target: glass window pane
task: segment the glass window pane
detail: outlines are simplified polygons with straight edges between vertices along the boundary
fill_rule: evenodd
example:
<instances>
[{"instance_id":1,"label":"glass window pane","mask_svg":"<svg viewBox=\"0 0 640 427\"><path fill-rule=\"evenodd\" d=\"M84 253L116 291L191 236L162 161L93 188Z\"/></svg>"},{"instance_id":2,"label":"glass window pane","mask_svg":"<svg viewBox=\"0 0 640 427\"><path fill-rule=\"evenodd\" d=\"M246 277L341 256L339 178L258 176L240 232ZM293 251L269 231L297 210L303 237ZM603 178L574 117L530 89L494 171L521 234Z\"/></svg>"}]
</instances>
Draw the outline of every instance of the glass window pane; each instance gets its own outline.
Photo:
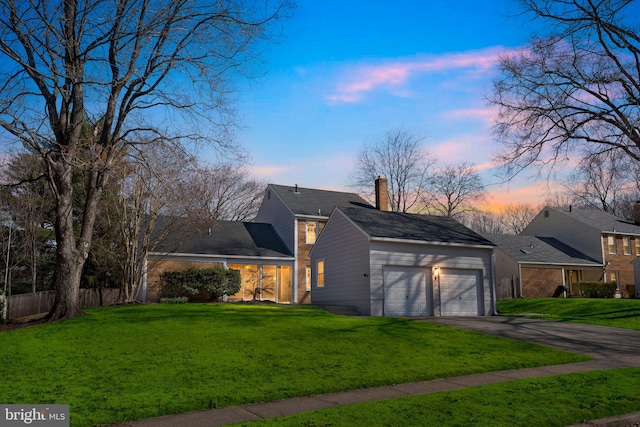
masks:
<instances>
[{"instance_id":1,"label":"glass window pane","mask_svg":"<svg viewBox=\"0 0 640 427\"><path fill-rule=\"evenodd\" d=\"M317 222L313 221L309 221L305 224L307 225L306 240L307 244L312 244L316 242L317 236Z\"/></svg>"},{"instance_id":2,"label":"glass window pane","mask_svg":"<svg viewBox=\"0 0 640 427\"><path fill-rule=\"evenodd\" d=\"M262 299L276 300L276 265L262 265Z\"/></svg>"},{"instance_id":3,"label":"glass window pane","mask_svg":"<svg viewBox=\"0 0 640 427\"><path fill-rule=\"evenodd\" d=\"M324 287L324 262L323 260L317 262L317 273L318 277L317 282L318 280L317 286L320 287Z\"/></svg>"},{"instance_id":4,"label":"glass window pane","mask_svg":"<svg viewBox=\"0 0 640 427\"><path fill-rule=\"evenodd\" d=\"M260 299L260 270L258 265L252 264L248 264L243 266L243 277L244 299L253 299L255 294L256 299Z\"/></svg>"},{"instance_id":5,"label":"glass window pane","mask_svg":"<svg viewBox=\"0 0 640 427\"><path fill-rule=\"evenodd\" d=\"M244 294L244 289L243 282L242 277L243 279L243 266L239 264L229 264L227 268L232 269L240 271L241 277L241 287L239 291L235 294L234 295L230 295L229 297L234 298L242 298Z\"/></svg>"},{"instance_id":6,"label":"glass window pane","mask_svg":"<svg viewBox=\"0 0 640 427\"><path fill-rule=\"evenodd\" d=\"M292 302L292 268L289 266L278 266L278 295L277 302Z\"/></svg>"}]
</instances>

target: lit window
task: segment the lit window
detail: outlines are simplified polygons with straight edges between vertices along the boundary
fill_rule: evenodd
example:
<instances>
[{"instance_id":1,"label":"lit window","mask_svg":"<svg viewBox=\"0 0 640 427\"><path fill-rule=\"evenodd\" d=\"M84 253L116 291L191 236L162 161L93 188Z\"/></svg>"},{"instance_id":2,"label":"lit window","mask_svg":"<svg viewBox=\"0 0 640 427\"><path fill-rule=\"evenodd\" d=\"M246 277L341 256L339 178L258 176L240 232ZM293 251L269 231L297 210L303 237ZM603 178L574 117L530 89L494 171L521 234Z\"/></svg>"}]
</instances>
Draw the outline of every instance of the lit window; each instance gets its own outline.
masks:
<instances>
[{"instance_id":1,"label":"lit window","mask_svg":"<svg viewBox=\"0 0 640 427\"><path fill-rule=\"evenodd\" d=\"M320 287L324 287L324 262L323 260L317 262L317 286Z\"/></svg>"},{"instance_id":2,"label":"lit window","mask_svg":"<svg viewBox=\"0 0 640 427\"><path fill-rule=\"evenodd\" d=\"M635 241L636 256L640 256L640 237L637 237L634 239Z\"/></svg>"},{"instance_id":3,"label":"lit window","mask_svg":"<svg viewBox=\"0 0 640 427\"><path fill-rule=\"evenodd\" d=\"M614 254L616 253L615 236L607 236L608 246L608 251L610 254Z\"/></svg>"},{"instance_id":4,"label":"lit window","mask_svg":"<svg viewBox=\"0 0 640 427\"><path fill-rule=\"evenodd\" d=\"M631 255L631 250L630 237L623 237L623 251L624 255Z\"/></svg>"},{"instance_id":5,"label":"lit window","mask_svg":"<svg viewBox=\"0 0 640 427\"><path fill-rule=\"evenodd\" d=\"M317 229L318 223L315 221L307 221L306 226L306 243L309 244L313 244L316 242L317 236Z\"/></svg>"},{"instance_id":6,"label":"lit window","mask_svg":"<svg viewBox=\"0 0 640 427\"><path fill-rule=\"evenodd\" d=\"M311 289L311 277L312 271L311 266L306 266L306 291L310 291Z\"/></svg>"},{"instance_id":7,"label":"lit window","mask_svg":"<svg viewBox=\"0 0 640 427\"><path fill-rule=\"evenodd\" d=\"M611 271L609 275L609 282L611 283L615 283L616 285L616 290L619 290L620 288L618 280L618 271Z\"/></svg>"}]
</instances>

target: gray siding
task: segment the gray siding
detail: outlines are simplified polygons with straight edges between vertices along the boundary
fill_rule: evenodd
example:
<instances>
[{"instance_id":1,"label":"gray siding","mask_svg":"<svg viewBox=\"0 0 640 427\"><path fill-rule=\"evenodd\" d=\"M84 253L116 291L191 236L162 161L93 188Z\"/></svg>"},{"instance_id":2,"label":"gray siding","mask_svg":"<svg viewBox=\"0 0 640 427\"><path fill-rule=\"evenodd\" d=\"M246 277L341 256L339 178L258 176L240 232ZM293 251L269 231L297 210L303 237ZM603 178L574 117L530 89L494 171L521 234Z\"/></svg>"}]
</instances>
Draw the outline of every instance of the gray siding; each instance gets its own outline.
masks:
<instances>
[{"instance_id":1,"label":"gray siding","mask_svg":"<svg viewBox=\"0 0 640 427\"><path fill-rule=\"evenodd\" d=\"M602 248L602 232L553 209L548 209L549 216L545 218L544 214L545 210L541 211L522 232L521 234L541 237L553 237L562 242L582 252L592 258L600 262L604 262Z\"/></svg>"},{"instance_id":2,"label":"gray siding","mask_svg":"<svg viewBox=\"0 0 640 427\"><path fill-rule=\"evenodd\" d=\"M271 223L275 230L280 236L291 252L295 254L295 216L279 197L276 192L268 187L266 191L258 213L254 222Z\"/></svg>"},{"instance_id":3,"label":"gray siding","mask_svg":"<svg viewBox=\"0 0 640 427\"><path fill-rule=\"evenodd\" d=\"M456 269L477 270L481 271L482 295L484 303L483 315L491 315L493 311L492 303L493 299L492 292L491 262L492 248L471 248L441 245L433 245L372 241L371 245L370 272L371 280L371 316L383 316L384 297L383 266L403 266L422 267L430 269L435 266L445 269ZM435 314L439 315L438 299L434 297L435 304L434 309Z\"/></svg>"},{"instance_id":4,"label":"gray siding","mask_svg":"<svg viewBox=\"0 0 640 427\"><path fill-rule=\"evenodd\" d=\"M368 239L358 228L339 211L335 210L311 252L312 268L312 300L314 304L335 305L347 305L356 306L362 315L370 315L369 270L369 258ZM318 260L325 260L325 285L322 289L317 287L317 275L316 266Z\"/></svg>"},{"instance_id":5,"label":"gray siding","mask_svg":"<svg viewBox=\"0 0 640 427\"><path fill-rule=\"evenodd\" d=\"M500 249L495 249L496 294L497 300L510 299L519 296L519 289L514 289L514 285L518 284L520 279L519 275L518 262ZM516 284L511 282L515 276Z\"/></svg>"}]
</instances>

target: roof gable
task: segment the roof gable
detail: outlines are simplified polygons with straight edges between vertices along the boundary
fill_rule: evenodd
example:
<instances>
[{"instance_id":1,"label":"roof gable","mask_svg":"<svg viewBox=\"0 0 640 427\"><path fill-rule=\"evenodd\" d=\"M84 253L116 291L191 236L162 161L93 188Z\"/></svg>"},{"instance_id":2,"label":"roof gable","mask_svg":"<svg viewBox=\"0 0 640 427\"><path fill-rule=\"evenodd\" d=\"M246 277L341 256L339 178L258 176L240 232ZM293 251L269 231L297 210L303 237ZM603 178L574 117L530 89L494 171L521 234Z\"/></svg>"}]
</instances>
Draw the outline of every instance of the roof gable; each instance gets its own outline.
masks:
<instances>
[{"instance_id":1,"label":"roof gable","mask_svg":"<svg viewBox=\"0 0 640 427\"><path fill-rule=\"evenodd\" d=\"M337 206L341 206L360 205L369 206L371 205L358 195L354 193L341 192L316 189L269 184L269 189L275 191L282 201L295 215L308 216L317 216L328 217L332 211Z\"/></svg>"},{"instance_id":2,"label":"roof gable","mask_svg":"<svg viewBox=\"0 0 640 427\"><path fill-rule=\"evenodd\" d=\"M495 246L490 241L466 227L454 219L442 216L422 215L385 211L381 211L372 207L358 207L353 206L337 208L368 235L372 238L406 240L422 242L476 246Z\"/></svg>"},{"instance_id":3,"label":"roof gable","mask_svg":"<svg viewBox=\"0 0 640 427\"><path fill-rule=\"evenodd\" d=\"M558 213L604 233L633 234L640 235L640 226L631 221L623 219L604 211L596 210L577 209L573 208L565 209L556 208L547 206L543 209L543 213L547 210Z\"/></svg>"},{"instance_id":4,"label":"roof gable","mask_svg":"<svg viewBox=\"0 0 640 427\"><path fill-rule=\"evenodd\" d=\"M523 235L487 235L486 237L497 244L498 248L519 262L577 265L587 265L600 266L601 264L596 260L552 237L539 237Z\"/></svg>"}]
</instances>

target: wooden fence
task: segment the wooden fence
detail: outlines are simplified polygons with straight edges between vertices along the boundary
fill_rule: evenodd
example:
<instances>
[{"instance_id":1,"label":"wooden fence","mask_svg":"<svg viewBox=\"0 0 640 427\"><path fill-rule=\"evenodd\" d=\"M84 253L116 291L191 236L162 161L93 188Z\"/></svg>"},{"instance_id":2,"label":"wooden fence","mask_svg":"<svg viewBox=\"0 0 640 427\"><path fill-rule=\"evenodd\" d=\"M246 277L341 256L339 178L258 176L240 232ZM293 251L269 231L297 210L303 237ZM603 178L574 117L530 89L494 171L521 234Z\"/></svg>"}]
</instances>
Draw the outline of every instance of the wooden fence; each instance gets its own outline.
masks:
<instances>
[{"instance_id":1,"label":"wooden fence","mask_svg":"<svg viewBox=\"0 0 640 427\"><path fill-rule=\"evenodd\" d=\"M16 319L29 316L46 313L50 310L53 305L55 297L55 291L40 292L25 294L13 295L9 297L9 304L8 319ZM119 301L120 289L80 289L80 304L82 308L114 305ZM100 291L102 294L102 302L101 304Z\"/></svg>"},{"instance_id":2,"label":"wooden fence","mask_svg":"<svg viewBox=\"0 0 640 427\"><path fill-rule=\"evenodd\" d=\"M511 278L504 278L496 283L496 296L498 301L512 299L519 297L518 292L518 279L514 276Z\"/></svg>"}]
</instances>

